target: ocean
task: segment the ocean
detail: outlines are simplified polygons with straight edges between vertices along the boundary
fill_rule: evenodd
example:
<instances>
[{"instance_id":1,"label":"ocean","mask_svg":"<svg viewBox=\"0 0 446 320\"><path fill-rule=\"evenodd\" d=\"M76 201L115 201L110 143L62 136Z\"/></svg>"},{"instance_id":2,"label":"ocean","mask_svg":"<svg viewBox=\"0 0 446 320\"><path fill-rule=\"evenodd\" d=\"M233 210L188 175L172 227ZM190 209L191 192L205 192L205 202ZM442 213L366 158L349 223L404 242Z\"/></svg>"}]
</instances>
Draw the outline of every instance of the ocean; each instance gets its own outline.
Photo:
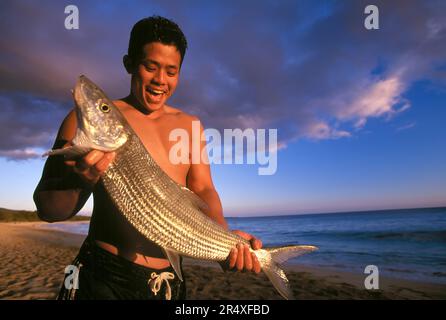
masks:
<instances>
[{"instance_id":1,"label":"ocean","mask_svg":"<svg viewBox=\"0 0 446 320\"><path fill-rule=\"evenodd\" d=\"M421 209L410 209L320 214L237 218L226 218L231 229L239 229L253 234L262 240L264 247L294 244L309 244L319 246L318 251L290 260L286 263L326 268L364 274L364 269L369 265L377 266L380 275L397 278L442 284L446 284L446 208L425 208ZM88 230L88 221L77 223L57 223L48 225L47 227L74 233L87 234Z\"/></svg>"}]
</instances>

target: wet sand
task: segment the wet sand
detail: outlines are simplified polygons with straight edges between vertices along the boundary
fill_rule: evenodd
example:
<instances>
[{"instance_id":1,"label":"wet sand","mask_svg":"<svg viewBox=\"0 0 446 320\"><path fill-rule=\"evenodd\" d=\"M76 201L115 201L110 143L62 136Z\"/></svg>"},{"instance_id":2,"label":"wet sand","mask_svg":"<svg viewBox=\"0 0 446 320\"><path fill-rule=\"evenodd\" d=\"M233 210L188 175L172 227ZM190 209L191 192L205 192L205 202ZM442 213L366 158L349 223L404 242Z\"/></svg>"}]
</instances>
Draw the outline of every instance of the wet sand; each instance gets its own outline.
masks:
<instances>
[{"instance_id":1,"label":"wet sand","mask_svg":"<svg viewBox=\"0 0 446 320\"><path fill-rule=\"evenodd\" d=\"M41 229L44 223L34 222L24 223L0 223L0 299L55 299L62 283L65 267L70 264L76 255L85 236L50 230ZM286 271L296 299L446 299L446 285L434 284L380 277L380 290L373 291L364 289L363 283L365 275L299 266L287 266ZM252 299L256 300L267 299L282 299L267 279L264 274L257 275L244 273L223 272L217 264L186 259L184 267L185 276L187 280L187 299Z\"/></svg>"}]
</instances>

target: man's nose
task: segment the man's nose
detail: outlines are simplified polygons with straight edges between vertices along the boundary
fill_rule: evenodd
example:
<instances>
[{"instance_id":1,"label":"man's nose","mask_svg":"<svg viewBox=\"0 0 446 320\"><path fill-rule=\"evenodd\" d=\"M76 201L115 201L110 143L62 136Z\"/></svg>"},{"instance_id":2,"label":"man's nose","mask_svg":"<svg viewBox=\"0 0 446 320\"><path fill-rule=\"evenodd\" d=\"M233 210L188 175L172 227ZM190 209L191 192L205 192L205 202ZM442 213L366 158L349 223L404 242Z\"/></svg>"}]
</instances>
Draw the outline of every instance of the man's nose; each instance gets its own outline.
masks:
<instances>
[{"instance_id":1,"label":"man's nose","mask_svg":"<svg viewBox=\"0 0 446 320\"><path fill-rule=\"evenodd\" d=\"M163 70L158 70L155 74L153 80L156 83L160 85L165 84L165 81L166 77Z\"/></svg>"}]
</instances>

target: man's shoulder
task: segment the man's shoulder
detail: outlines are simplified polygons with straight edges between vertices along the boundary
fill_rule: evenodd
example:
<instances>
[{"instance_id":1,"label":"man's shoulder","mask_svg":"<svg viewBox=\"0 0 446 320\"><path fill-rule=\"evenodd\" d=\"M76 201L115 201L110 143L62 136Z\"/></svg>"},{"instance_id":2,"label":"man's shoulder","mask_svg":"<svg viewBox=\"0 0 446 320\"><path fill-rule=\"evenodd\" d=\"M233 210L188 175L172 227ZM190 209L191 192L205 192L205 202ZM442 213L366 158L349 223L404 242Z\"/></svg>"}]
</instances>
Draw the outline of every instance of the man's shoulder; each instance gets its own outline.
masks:
<instances>
[{"instance_id":1,"label":"man's shoulder","mask_svg":"<svg viewBox=\"0 0 446 320\"><path fill-rule=\"evenodd\" d=\"M193 122L194 121L200 121L200 120L197 116L186 112L178 108L166 105L165 104L166 110L167 112L172 115L176 116L180 121L186 123L184 124L189 124Z\"/></svg>"}]
</instances>

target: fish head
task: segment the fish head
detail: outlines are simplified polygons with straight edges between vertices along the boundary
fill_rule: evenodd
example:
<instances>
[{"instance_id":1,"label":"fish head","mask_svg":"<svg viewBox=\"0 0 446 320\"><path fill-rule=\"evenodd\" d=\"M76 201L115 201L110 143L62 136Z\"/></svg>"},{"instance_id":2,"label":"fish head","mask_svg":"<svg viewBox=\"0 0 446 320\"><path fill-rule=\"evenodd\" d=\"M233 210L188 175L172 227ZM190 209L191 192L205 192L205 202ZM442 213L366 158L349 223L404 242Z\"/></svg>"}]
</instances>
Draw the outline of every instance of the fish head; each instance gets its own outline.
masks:
<instances>
[{"instance_id":1,"label":"fish head","mask_svg":"<svg viewBox=\"0 0 446 320\"><path fill-rule=\"evenodd\" d=\"M87 148L100 150L106 152L110 152L118 149L127 142L129 134L127 122L119 110L100 88L85 76L81 75L77 82L73 92L76 107L75 107L78 126L78 130L76 136L73 140L74 144Z\"/></svg>"}]
</instances>

